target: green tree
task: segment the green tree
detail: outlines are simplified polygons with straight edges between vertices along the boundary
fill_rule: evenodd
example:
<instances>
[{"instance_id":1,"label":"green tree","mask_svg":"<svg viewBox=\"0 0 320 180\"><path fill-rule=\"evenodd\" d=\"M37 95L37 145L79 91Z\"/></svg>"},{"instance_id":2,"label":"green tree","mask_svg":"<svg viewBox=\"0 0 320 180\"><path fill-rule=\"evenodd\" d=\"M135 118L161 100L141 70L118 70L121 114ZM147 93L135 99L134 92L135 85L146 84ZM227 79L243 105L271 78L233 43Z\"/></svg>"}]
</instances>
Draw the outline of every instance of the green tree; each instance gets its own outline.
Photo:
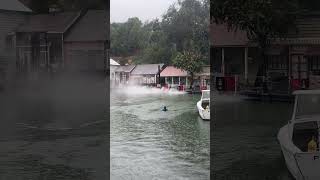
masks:
<instances>
[{"instance_id":1,"label":"green tree","mask_svg":"<svg viewBox=\"0 0 320 180\"><path fill-rule=\"evenodd\" d=\"M249 39L256 41L260 46L263 49L268 46L271 39L279 37L285 37L286 34L290 27L294 27L294 21L298 13L298 4L296 0L236 0L211 0L211 14L215 22L219 24L224 23L232 30L236 30L240 29L246 31L248 35Z\"/></svg>"},{"instance_id":2,"label":"green tree","mask_svg":"<svg viewBox=\"0 0 320 180\"><path fill-rule=\"evenodd\" d=\"M190 84L191 88L193 86L193 82L194 74L200 72L202 68L203 62L203 60L201 54L195 51L185 51L182 53L177 53L176 57L173 60L173 65L178 68L186 71L190 74L191 78L191 82Z\"/></svg>"}]
</instances>

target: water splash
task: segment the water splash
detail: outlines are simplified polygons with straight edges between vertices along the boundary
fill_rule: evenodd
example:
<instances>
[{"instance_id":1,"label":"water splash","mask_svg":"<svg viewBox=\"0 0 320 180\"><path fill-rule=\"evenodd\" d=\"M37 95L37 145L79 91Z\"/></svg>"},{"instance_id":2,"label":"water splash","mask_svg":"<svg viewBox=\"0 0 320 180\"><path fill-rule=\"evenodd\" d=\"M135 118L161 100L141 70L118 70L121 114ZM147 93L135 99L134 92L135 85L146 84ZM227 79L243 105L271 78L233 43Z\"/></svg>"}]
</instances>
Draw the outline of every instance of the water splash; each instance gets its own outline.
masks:
<instances>
[{"instance_id":1,"label":"water splash","mask_svg":"<svg viewBox=\"0 0 320 180\"><path fill-rule=\"evenodd\" d=\"M119 88L115 91L118 93L125 94L131 96L138 96L143 95L141 96L148 95L176 95L185 94L187 93L183 91L179 91L176 89L156 88L154 87L136 86L127 86L125 87Z\"/></svg>"}]
</instances>

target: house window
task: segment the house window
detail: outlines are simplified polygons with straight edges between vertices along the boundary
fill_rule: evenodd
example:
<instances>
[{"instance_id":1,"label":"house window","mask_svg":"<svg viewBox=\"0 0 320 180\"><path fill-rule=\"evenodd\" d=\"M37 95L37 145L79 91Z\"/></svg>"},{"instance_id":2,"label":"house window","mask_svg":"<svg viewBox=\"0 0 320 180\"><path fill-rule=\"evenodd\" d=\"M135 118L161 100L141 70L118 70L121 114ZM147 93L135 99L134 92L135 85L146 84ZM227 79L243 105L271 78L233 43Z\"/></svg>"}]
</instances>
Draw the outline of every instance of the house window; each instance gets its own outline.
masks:
<instances>
[{"instance_id":1,"label":"house window","mask_svg":"<svg viewBox=\"0 0 320 180\"><path fill-rule=\"evenodd\" d=\"M312 75L320 75L320 57L318 56L311 56L313 57L309 57L309 68Z\"/></svg>"},{"instance_id":2,"label":"house window","mask_svg":"<svg viewBox=\"0 0 320 180\"><path fill-rule=\"evenodd\" d=\"M267 61L268 59L268 68L272 70L286 70L287 68L287 58L285 56L275 55L269 55Z\"/></svg>"}]
</instances>

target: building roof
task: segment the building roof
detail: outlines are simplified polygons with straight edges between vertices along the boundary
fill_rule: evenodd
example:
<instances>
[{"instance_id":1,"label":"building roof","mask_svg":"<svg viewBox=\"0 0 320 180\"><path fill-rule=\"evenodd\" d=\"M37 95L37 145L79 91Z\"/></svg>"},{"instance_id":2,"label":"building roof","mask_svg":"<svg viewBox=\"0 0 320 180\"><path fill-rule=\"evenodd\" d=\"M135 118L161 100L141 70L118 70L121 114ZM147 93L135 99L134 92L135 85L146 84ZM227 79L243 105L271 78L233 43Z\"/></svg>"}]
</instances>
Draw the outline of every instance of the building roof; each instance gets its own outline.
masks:
<instances>
[{"instance_id":1,"label":"building roof","mask_svg":"<svg viewBox=\"0 0 320 180\"><path fill-rule=\"evenodd\" d=\"M110 65L117 66L121 65L120 64L114 60L110 58Z\"/></svg>"},{"instance_id":2,"label":"building roof","mask_svg":"<svg viewBox=\"0 0 320 180\"><path fill-rule=\"evenodd\" d=\"M167 66L160 74L161 77L176 77L181 76L179 77L187 76L188 76L188 75L187 71L182 70L177 68L173 66Z\"/></svg>"},{"instance_id":3,"label":"building roof","mask_svg":"<svg viewBox=\"0 0 320 180\"><path fill-rule=\"evenodd\" d=\"M53 13L47 14L29 15L29 16L26 22L22 25L18 27L17 32L49 32L64 33L75 21L79 16L81 12L65 12L61 13Z\"/></svg>"},{"instance_id":4,"label":"building roof","mask_svg":"<svg viewBox=\"0 0 320 180\"><path fill-rule=\"evenodd\" d=\"M133 65L127 65L125 66L119 66L116 70L115 68L115 72L124 72L129 73L137 66Z\"/></svg>"},{"instance_id":5,"label":"building roof","mask_svg":"<svg viewBox=\"0 0 320 180\"><path fill-rule=\"evenodd\" d=\"M245 46L249 45L250 40L248 39L247 34L245 31L239 30L235 31L229 30L227 26L224 24L211 24L210 27L210 38L211 44L215 47L231 47L236 46L234 47L241 46Z\"/></svg>"},{"instance_id":6,"label":"building roof","mask_svg":"<svg viewBox=\"0 0 320 180\"><path fill-rule=\"evenodd\" d=\"M162 67L163 69L164 64L144 64L142 65L137 65L135 69L132 71L132 75L151 75L158 74L159 72L159 66L161 71Z\"/></svg>"},{"instance_id":7,"label":"building roof","mask_svg":"<svg viewBox=\"0 0 320 180\"><path fill-rule=\"evenodd\" d=\"M68 34L65 39L66 42L89 41L105 41L109 39L109 21L108 12L105 10L89 10L84 16L80 18L78 22L73 26Z\"/></svg>"},{"instance_id":8,"label":"building roof","mask_svg":"<svg viewBox=\"0 0 320 180\"><path fill-rule=\"evenodd\" d=\"M210 76L210 66L203 66L201 72L197 73L195 73L195 76Z\"/></svg>"},{"instance_id":9,"label":"building roof","mask_svg":"<svg viewBox=\"0 0 320 180\"><path fill-rule=\"evenodd\" d=\"M19 1L17 0L0 0L0 10L16 11L21 12L32 12L32 10L27 7Z\"/></svg>"}]
</instances>

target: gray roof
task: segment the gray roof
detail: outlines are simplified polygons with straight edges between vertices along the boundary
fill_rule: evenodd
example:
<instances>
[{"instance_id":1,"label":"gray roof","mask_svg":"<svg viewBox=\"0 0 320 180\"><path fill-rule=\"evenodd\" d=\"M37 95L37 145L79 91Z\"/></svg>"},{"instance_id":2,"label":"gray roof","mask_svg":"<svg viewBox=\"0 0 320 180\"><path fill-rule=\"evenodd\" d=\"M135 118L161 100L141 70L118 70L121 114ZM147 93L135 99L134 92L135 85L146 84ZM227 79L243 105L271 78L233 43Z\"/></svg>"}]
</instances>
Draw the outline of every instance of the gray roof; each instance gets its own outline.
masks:
<instances>
[{"instance_id":1,"label":"gray roof","mask_svg":"<svg viewBox=\"0 0 320 180\"><path fill-rule=\"evenodd\" d=\"M21 12L32 12L32 10L27 7L19 1L17 0L0 0L0 10L18 11Z\"/></svg>"},{"instance_id":2,"label":"gray roof","mask_svg":"<svg viewBox=\"0 0 320 180\"><path fill-rule=\"evenodd\" d=\"M62 13L41 14L35 15L29 15L28 20L22 25L18 27L17 32L51 32L64 33L75 21L79 16L81 12L64 12Z\"/></svg>"},{"instance_id":3,"label":"gray roof","mask_svg":"<svg viewBox=\"0 0 320 180\"><path fill-rule=\"evenodd\" d=\"M195 76L210 76L210 66L208 65L204 65L206 66L202 66L202 68L200 72L199 73L195 73Z\"/></svg>"},{"instance_id":4,"label":"gray roof","mask_svg":"<svg viewBox=\"0 0 320 180\"><path fill-rule=\"evenodd\" d=\"M109 13L105 10L89 10L71 29L65 40L67 42L88 41L105 41L109 39Z\"/></svg>"},{"instance_id":5,"label":"gray roof","mask_svg":"<svg viewBox=\"0 0 320 180\"><path fill-rule=\"evenodd\" d=\"M142 65L137 65L135 69L133 70L131 74L134 75L150 75L157 74L159 73L158 69L160 65L160 70L163 69L164 64L144 64Z\"/></svg>"},{"instance_id":6,"label":"gray roof","mask_svg":"<svg viewBox=\"0 0 320 180\"><path fill-rule=\"evenodd\" d=\"M115 72L127 72L129 73L137 66L133 65L127 65L125 66L119 66L116 70L115 68Z\"/></svg>"}]
</instances>

